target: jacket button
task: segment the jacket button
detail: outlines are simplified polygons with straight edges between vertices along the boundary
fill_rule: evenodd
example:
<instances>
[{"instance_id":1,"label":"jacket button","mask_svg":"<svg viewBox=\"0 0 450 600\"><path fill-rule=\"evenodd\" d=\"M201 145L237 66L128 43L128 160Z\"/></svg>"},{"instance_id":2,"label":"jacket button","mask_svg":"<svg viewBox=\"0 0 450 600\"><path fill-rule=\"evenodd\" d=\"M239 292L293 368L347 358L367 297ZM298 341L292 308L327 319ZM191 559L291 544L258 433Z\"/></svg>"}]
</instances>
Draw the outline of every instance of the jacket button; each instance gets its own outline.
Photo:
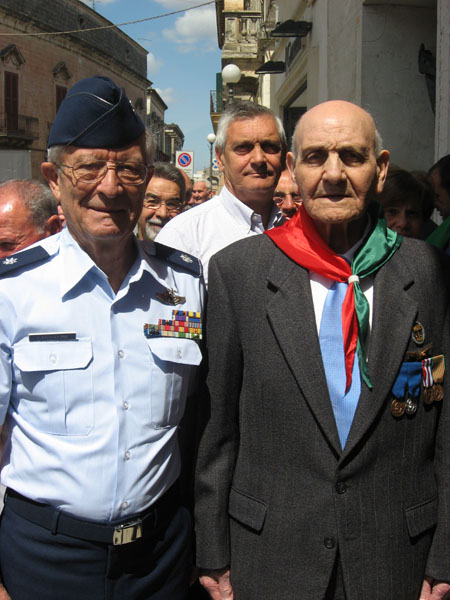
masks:
<instances>
[{"instance_id":1,"label":"jacket button","mask_svg":"<svg viewBox=\"0 0 450 600\"><path fill-rule=\"evenodd\" d=\"M340 494L344 494L347 490L347 485L344 483L346 482L339 481L338 483L337 481L335 488L337 493Z\"/></svg>"},{"instance_id":2,"label":"jacket button","mask_svg":"<svg viewBox=\"0 0 450 600\"><path fill-rule=\"evenodd\" d=\"M327 549L331 549L335 547L335 539L332 537L326 537L324 540L324 545Z\"/></svg>"}]
</instances>

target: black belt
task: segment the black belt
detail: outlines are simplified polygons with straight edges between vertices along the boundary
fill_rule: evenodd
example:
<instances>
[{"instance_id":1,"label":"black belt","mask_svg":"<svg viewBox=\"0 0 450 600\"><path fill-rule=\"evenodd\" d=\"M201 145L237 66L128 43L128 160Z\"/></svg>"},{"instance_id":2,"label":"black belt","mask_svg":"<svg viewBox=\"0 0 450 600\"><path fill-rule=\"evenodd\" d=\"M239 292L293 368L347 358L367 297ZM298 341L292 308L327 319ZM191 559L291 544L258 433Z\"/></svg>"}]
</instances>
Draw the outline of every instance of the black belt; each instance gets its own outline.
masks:
<instances>
[{"instance_id":1,"label":"black belt","mask_svg":"<svg viewBox=\"0 0 450 600\"><path fill-rule=\"evenodd\" d=\"M154 532L157 527L168 520L180 503L179 484L174 484L171 488L143 513L125 522L106 525L80 519L58 510L49 505L39 503L26 498L8 487L5 494L5 504L11 508L16 514L33 523L43 527L54 534L58 533L83 540L116 545L126 544L145 537Z\"/></svg>"}]
</instances>

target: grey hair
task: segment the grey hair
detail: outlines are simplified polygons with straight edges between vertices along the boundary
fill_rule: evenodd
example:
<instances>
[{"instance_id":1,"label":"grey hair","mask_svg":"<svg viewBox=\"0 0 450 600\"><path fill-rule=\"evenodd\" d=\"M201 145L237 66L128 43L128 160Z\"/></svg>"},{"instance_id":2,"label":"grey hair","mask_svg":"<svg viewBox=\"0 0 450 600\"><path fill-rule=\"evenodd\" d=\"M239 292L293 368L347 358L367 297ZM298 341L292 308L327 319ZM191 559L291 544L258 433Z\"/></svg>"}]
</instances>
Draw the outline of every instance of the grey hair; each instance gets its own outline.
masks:
<instances>
[{"instance_id":1,"label":"grey hair","mask_svg":"<svg viewBox=\"0 0 450 600\"><path fill-rule=\"evenodd\" d=\"M33 223L38 230L43 234L48 220L52 215L58 215L57 201L48 187L42 183L34 180L24 180L14 179L5 181L0 183L0 195L6 196L12 193L16 194L26 207L30 214Z\"/></svg>"},{"instance_id":2,"label":"grey hair","mask_svg":"<svg viewBox=\"0 0 450 600\"><path fill-rule=\"evenodd\" d=\"M179 187L181 200L184 201L184 197L186 188L184 178L182 174L173 164L164 162L155 162L154 165L154 170L153 177L161 178L175 183Z\"/></svg>"},{"instance_id":3,"label":"grey hair","mask_svg":"<svg viewBox=\"0 0 450 600\"><path fill-rule=\"evenodd\" d=\"M262 116L269 116L273 118L276 124L282 148L282 153L285 155L287 148L286 136L282 122L269 108L247 101L237 101L228 105L221 117L218 124L217 134L215 144L217 149L223 152L225 148L228 128L234 121L255 118Z\"/></svg>"},{"instance_id":4,"label":"grey hair","mask_svg":"<svg viewBox=\"0 0 450 600\"><path fill-rule=\"evenodd\" d=\"M208 180L201 179L194 182L194 184L197 183L205 183L206 187L207 190L211 190L212 186L210 181Z\"/></svg>"},{"instance_id":5,"label":"grey hair","mask_svg":"<svg viewBox=\"0 0 450 600\"><path fill-rule=\"evenodd\" d=\"M295 162L297 162L298 154L298 150L296 142L298 129L303 118L306 113L304 113L300 118L297 123L295 127L291 142L291 151L293 155ZM378 158L383 149L383 141L381 135L376 127L374 122L375 129L374 138L374 152L376 157ZM365 111L371 116L369 112Z\"/></svg>"},{"instance_id":6,"label":"grey hair","mask_svg":"<svg viewBox=\"0 0 450 600\"><path fill-rule=\"evenodd\" d=\"M145 164L149 166L153 165L155 150L155 144L154 139L149 129L145 129ZM64 159L64 154L66 150L70 145L67 146L63 145L56 145L47 149L47 160L52 163L56 165L60 164Z\"/></svg>"}]
</instances>

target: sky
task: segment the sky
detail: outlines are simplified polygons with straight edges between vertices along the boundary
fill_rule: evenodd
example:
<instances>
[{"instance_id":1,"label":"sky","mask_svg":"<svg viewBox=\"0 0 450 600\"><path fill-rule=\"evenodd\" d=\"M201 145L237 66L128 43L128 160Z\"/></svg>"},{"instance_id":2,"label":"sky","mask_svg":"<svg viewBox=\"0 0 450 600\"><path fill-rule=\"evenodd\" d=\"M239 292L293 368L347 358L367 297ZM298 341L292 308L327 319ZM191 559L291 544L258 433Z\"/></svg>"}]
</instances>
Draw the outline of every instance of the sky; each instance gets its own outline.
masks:
<instances>
[{"instance_id":1,"label":"sky","mask_svg":"<svg viewBox=\"0 0 450 600\"><path fill-rule=\"evenodd\" d=\"M147 76L168 106L165 115L165 123L177 123L185 135L183 150L194 151L194 172L209 165L209 145L206 138L213 130L210 118L210 90L215 89L216 75L221 69L221 53L218 47L215 6L212 2L207 5L176 14L120 27L126 34L137 42L149 52L147 60ZM115 24L158 16L175 11L194 7L207 2L207 0L81 0L86 4Z\"/></svg>"}]
</instances>

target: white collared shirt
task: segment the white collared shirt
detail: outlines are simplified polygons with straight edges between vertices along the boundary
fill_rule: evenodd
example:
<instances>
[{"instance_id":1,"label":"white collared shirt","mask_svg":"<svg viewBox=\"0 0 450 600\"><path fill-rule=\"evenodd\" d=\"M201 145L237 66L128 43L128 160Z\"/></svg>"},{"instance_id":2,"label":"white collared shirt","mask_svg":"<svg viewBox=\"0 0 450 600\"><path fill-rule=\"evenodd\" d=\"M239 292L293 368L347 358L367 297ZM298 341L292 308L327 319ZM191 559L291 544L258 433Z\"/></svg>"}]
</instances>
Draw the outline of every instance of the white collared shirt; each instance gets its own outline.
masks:
<instances>
[{"instance_id":1,"label":"white collared shirt","mask_svg":"<svg viewBox=\"0 0 450 600\"><path fill-rule=\"evenodd\" d=\"M224 186L219 194L213 198L171 219L161 230L155 240L172 247L189 253L200 259L203 266L206 285L208 281L208 266L211 256L223 248L234 242L249 236L263 233L265 229L262 222L261 216L239 200ZM268 227L272 227L278 208L274 205Z\"/></svg>"},{"instance_id":2,"label":"white collared shirt","mask_svg":"<svg viewBox=\"0 0 450 600\"><path fill-rule=\"evenodd\" d=\"M202 358L196 340L173 338L145 338L144 323L158 323L158 319L171 319L173 308L199 312L203 311L203 287L200 278L157 257L146 257L139 243L137 258L116 295L105 275L65 230L40 242L50 255L48 259L0 277L0 419L10 436L3 453L1 482L34 501L46 503L82 518L103 522L127 518L145 510L178 479L180 467L177 431L194 371ZM165 304L161 299L169 288L182 298L177 306ZM29 334L54 332L49 341L30 341ZM75 332L77 340L65 340L61 332Z\"/></svg>"}]
</instances>

